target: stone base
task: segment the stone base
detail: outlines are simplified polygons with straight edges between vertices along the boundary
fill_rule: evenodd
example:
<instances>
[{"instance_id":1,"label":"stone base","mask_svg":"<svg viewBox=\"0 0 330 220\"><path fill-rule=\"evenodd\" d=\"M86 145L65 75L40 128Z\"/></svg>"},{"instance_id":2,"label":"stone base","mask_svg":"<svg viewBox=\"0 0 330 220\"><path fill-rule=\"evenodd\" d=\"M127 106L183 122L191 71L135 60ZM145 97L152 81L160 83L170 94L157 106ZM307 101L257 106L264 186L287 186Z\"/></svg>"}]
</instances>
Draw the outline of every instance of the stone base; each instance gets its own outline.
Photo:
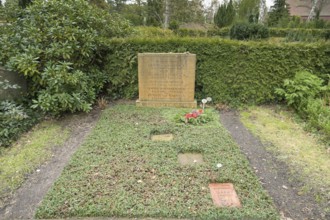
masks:
<instances>
[{"instance_id":1,"label":"stone base","mask_svg":"<svg viewBox=\"0 0 330 220\"><path fill-rule=\"evenodd\" d=\"M137 100L136 102L136 106L141 107L168 107L185 108L190 108L194 109L197 108L197 102L196 100L192 102L183 102L165 101L161 101L163 100L157 101L143 101Z\"/></svg>"}]
</instances>

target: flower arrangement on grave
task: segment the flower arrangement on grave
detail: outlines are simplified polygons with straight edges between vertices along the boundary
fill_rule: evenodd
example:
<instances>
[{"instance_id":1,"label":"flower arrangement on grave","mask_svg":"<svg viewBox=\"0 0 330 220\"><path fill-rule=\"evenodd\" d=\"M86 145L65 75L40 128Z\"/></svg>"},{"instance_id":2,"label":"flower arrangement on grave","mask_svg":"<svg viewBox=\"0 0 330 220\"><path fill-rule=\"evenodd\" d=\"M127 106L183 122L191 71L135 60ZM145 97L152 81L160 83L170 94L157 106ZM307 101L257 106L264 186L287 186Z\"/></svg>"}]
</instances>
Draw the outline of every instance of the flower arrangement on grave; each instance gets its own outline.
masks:
<instances>
[{"instance_id":1,"label":"flower arrangement on grave","mask_svg":"<svg viewBox=\"0 0 330 220\"><path fill-rule=\"evenodd\" d=\"M196 109L188 113L181 114L176 116L176 121L181 122L183 122L187 124L191 124L195 125L204 124L212 120L211 114L207 114L205 110L206 104L207 102L211 102L213 100L209 97L205 99L202 99L201 101L201 105L202 109Z\"/></svg>"}]
</instances>

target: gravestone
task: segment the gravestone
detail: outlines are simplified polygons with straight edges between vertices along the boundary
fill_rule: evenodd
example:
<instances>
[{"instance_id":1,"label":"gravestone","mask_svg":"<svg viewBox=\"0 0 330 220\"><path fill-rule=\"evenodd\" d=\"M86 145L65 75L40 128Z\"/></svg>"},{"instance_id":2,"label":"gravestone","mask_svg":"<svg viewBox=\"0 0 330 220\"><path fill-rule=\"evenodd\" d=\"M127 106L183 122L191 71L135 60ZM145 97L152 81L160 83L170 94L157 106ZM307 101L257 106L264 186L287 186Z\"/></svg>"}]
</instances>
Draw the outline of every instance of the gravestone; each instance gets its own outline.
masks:
<instances>
[{"instance_id":1,"label":"gravestone","mask_svg":"<svg viewBox=\"0 0 330 220\"><path fill-rule=\"evenodd\" d=\"M136 101L137 106L158 107L175 107L196 108L197 104L194 99L195 81L196 55L187 53L138 53L138 69L139 91L139 100Z\"/></svg>"},{"instance_id":2,"label":"gravestone","mask_svg":"<svg viewBox=\"0 0 330 220\"><path fill-rule=\"evenodd\" d=\"M152 135L151 138L152 141L170 141L174 139L174 138L173 134L161 134L157 135Z\"/></svg>"},{"instance_id":3,"label":"gravestone","mask_svg":"<svg viewBox=\"0 0 330 220\"><path fill-rule=\"evenodd\" d=\"M196 153L181 153L183 154L178 154L178 159L180 164L183 165L199 165L204 163L202 154Z\"/></svg>"},{"instance_id":4,"label":"gravestone","mask_svg":"<svg viewBox=\"0 0 330 220\"><path fill-rule=\"evenodd\" d=\"M0 66L0 81L3 82L6 80L7 81L12 85L17 85L21 88L17 89L10 89L12 88L4 89L0 88L0 100L9 100L17 98L20 98L21 96L26 94L27 90L27 83L24 77L21 75L15 72L9 71L4 68Z\"/></svg>"},{"instance_id":5,"label":"gravestone","mask_svg":"<svg viewBox=\"0 0 330 220\"><path fill-rule=\"evenodd\" d=\"M215 206L220 207L241 207L241 204L236 192L232 183L210 183L209 186L211 194L212 199Z\"/></svg>"}]
</instances>

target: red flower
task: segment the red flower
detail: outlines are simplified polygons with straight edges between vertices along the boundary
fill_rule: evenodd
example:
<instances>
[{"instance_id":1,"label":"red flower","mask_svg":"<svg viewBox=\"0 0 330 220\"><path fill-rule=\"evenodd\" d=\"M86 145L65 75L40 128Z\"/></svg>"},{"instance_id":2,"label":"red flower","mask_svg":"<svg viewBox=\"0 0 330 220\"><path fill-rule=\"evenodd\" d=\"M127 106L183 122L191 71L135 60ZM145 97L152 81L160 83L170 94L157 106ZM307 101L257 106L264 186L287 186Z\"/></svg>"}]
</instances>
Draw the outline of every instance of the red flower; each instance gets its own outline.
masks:
<instances>
[{"instance_id":1,"label":"red flower","mask_svg":"<svg viewBox=\"0 0 330 220\"><path fill-rule=\"evenodd\" d=\"M193 117L191 113L187 113L186 115L185 113L185 118L188 119L192 117Z\"/></svg>"}]
</instances>

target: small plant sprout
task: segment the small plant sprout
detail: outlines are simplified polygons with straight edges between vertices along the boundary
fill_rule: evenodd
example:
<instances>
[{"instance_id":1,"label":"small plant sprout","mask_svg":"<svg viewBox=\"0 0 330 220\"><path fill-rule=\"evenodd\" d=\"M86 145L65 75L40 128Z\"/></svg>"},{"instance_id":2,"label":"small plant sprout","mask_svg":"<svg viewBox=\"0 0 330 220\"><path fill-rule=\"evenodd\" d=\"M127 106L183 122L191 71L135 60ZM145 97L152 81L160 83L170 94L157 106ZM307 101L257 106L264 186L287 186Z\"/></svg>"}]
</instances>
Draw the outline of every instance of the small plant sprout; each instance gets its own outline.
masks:
<instances>
[{"instance_id":1,"label":"small plant sprout","mask_svg":"<svg viewBox=\"0 0 330 220\"><path fill-rule=\"evenodd\" d=\"M202 107L204 111L205 107L205 106L207 102L211 102L212 100L212 98L210 97L205 98L207 99L202 99L201 101L202 103Z\"/></svg>"},{"instance_id":2,"label":"small plant sprout","mask_svg":"<svg viewBox=\"0 0 330 220\"><path fill-rule=\"evenodd\" d=\"M205 105L207 102L207 100L206 99L202 99L202 105L203 111L205 109Z\"/></svg>"}]
</instances>

